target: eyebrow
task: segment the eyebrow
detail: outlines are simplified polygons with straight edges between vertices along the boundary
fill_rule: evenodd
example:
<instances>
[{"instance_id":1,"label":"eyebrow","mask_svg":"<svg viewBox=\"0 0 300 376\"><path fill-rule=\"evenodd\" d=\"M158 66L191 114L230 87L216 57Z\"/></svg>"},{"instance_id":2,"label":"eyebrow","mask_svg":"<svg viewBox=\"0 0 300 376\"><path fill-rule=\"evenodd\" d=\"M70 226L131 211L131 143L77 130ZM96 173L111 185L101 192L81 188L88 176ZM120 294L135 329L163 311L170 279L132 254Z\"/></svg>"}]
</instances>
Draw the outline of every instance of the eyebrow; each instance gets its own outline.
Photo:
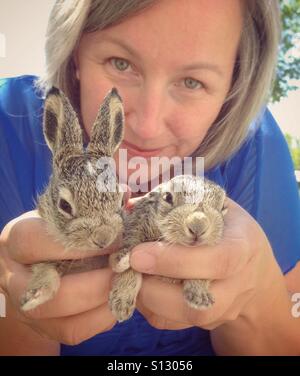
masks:
<instances>
[{"instance_id":1,"label":"eyebrow","mask_svg":"<svg viewBox=\"0 0 300 376\"><path fill-rule=\"evenodd\" d=\"M204 62L200 62L198 63L194 63L186 65L181 68L182 71L193 70L209 70L215 73L220 76L223 76L223 73L219 66L213 63ZM109 36L111 37L106 37L103 39L99 40L100 44L102 42L109 42L114 43L120 46L121 47L134 57L140 60L141 60L141 56L139 54L135 49L128 45L123 41L117 38L113 37Z\"/></svg>"}]
</instances>

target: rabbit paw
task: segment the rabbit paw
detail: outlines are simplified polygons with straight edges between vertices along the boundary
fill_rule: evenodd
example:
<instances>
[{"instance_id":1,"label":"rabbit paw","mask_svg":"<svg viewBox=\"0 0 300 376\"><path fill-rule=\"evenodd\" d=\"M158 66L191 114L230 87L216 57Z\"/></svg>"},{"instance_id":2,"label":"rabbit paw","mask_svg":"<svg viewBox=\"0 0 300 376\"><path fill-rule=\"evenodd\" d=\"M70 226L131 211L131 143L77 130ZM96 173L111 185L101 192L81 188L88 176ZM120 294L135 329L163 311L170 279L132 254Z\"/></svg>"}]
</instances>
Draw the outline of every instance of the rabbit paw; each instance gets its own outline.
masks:
<instances>
[{"instance_id":1,"label":"rabbit paw","mask_svg":"<svg viewBox=\"0 0 300 376\"><path fill-rule=\"evenodd\" d=\"M204 292L204 291L196 293L193 291L186 290L185 289L184 294L185 299L189 305L193 308L200 310L204 310L209 308L215 303L214 298L212 294L208 292Z\"/></svg>"},{"instance_id":2,"label":"rabbit paw","mask_svg":"<svg viewBox=\"0 0 300 376\"><path fill-rule=\"evenodd\" d=\"M24 294L21 299L21 308L23 311L27 311L35 308L39 305L48 300L47 295L44 291L43 293L43 288L39 288L41 289L33 289L29 290L25 293Z\"/></svg>"},{"instance_id":3,"label":"rabbit paw","mask_svg":"<svg viewBox=\"0 0 300 376\"><path fill-rule=\"evenodd\" d=\"M113 314L118 321L118 322L122 322L129 319L132 316L135 309L135 300L133 297L129 296L120 296L119 292L117 291L112 291L109 298L109 302L110 308Z\"/></svg>"},{"instance_id":4,"label":"rabbit paw","mask_svg":"<svg viewBox=\"0 0 300 376\"><path fill-rule=\"evenodd\" d=\"M113 281L113 286L110 292L109 297L109 305L111 310L113 314L119 322L125 321L131 317L135 309L136 299L142 283L142 275L139 273L131 269L129 269L124 272L115 275Z\"/></svg>"},{"instance_id":5,"label":"rabbit paw","mask_svg":"<svg viewBox=\"0 0 300 376\"><path fill-rule=\"evenodd\" d=\"M51 299L57 291L59 287L60 283L60 278L58 272L53 268L46 268L40 267L35 270L33 277L27 290L23 295L21 299L21 310L26 311L33 309ZM44 271L43 276L40 272Z\"/></svg>"},{"instance_id":6,"label":"rabbit paw","mask_svg":"<svg viewBox=\"0 0 300 376\"><path fill-rule=\"evenodd\" d=\"M208 281L185 281L183 290L183 294L186 301L190 307L200 310L205 310L209 308L214 304L215 300L212 294L208 290Z\"/></svg>"},{"instance_id":7,"label":"rabbit paw","mask_svg":"<svg viewBox=\"0 0 300 376\"><path fill-rule=\"evenodd\" d=\"M21 308L23 311L27 311L33 309L51 299L54 295L57 290L55 286L51 287L47 286L42 286L39 288L31 289L29 290L22 296L21 301Z\"/></svg>"},{"instance_id":8,"label":"rabbit paw","mask_svg":"<svg viewBox=\"0 0 300 376\"><path fill-rule=\"evenodd\" d=\"M129 255L129 253L116 252L116 253L111 254L109 258L109 262L111 267L114 272L119 273L123 272L130 268Z\"/></svg>"}]
</instances>

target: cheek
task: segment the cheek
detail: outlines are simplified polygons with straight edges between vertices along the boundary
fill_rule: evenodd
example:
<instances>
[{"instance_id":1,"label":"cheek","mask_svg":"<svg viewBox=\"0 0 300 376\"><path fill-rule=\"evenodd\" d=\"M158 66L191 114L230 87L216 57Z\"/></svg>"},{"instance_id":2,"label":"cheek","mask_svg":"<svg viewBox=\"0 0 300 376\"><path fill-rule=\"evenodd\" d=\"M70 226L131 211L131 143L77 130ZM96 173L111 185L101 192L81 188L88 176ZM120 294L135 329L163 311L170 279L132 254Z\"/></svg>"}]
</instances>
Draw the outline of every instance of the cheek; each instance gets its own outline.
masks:
<instances>
[{"instance_id":1,"label":"cheek","mask_svg":"<svg viewBox=\"0 0 300 376\"><path fill-rule=\"evenodd\" d=\"M116 87L122 99L126 118L131 114L126 110L132 107L133 104L136 103L132 97L131 93L119 86L112 82L103 75L99 75L98 80L96 72L94 74L90 74L82 75L83 78L80 79L80 96L81 112L84 128L90 137L93 124L96 118L100 106L104 99L104 98L113 87Z\"/></svg>"},{"instance_id":2,"label":"cheek","mask_svg":"<svg viewBox=\"0 0 300 376\"><path fill-rule=\"evenodd\" d=\"M103 101L105 97L114 85L103 77L103 75L99 75L97 71L90 70L85 72L84 69L81 69L80 76L80 99L81 113L84 127L88 135L90 136L93 124L96 118L100 105Z\"/></svg>"},{"instance_id":3,"label":"cheek","mask_svg":"<svg viewBox=\"0 0 300 376\"><path fill-rule=\"evenodd\" d=\"M85 87L81 82L80 89L81 112L84 128L90 137L93 124L95 120L99 109L99 105L102 101L107 92L104 90L100 90L95 87Z\"/></svg>"},{"instance_id":4,"label":"cheek","mask_svg":"<svg viewBox=\"0 0 300 376\"><path fill-rule=\"evenodd\" d=\"M211 126L214 122L217 117L222 106L223 101L219 100L211 99L212 100L203 101L199 100L193 107L188 108L181 107L174 111L173 115L170 116L170 122L172 129L173 134L176 135L177 138L185 140L189 140L190 144L199 144L203 139Z\"/></svg>"},{"instance_id":5,"label":"cheek","mask_svg":"<svg viewBox=\"0 0 300 376\"><path fill-rule=\"evenodd\" d=\"M166 127L165 136L182 141L190 148L198 145L203 139L216 118L222 106L224 98L209 96L179 103L174 100L168 100L164 109L163 120L162 126ZM125 111L126 123L130 124L131 115L136 113L138 100L140 93L138 89L125 87L124 85L117 85L113 82L96 66L92 64L83 65L82 63L80 73L80 90L81 112L84 128L90 137L92 127L98 112L99 107L107 93L115 86L118 90L122 98Z\"/></svg>"}]
</instances>

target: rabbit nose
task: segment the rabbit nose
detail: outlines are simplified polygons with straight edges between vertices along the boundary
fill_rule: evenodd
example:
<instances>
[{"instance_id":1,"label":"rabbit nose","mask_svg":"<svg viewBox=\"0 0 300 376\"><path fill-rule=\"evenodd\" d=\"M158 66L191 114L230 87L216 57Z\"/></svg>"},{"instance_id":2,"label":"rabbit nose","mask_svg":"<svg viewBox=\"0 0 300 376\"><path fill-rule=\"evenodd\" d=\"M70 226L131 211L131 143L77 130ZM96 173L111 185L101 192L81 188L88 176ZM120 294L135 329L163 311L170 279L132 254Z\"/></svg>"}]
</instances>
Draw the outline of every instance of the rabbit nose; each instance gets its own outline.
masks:
<instances>
[{"instance_id":1,"label":"rabbit nose","mask_svg":"<svg viewBox=\"0 0 300 376\"><path fill-rule=\"evenodd\" d=\"M195 241L199 240L206 232L208 230L209 224L208 218L202 213L196 213L189 217L188 218L187 223L187 227L189 232L193 237Z\"/></svg>"},{"instance_id":2,"label":"rabbit nose","mask_svg":"<svg viewBox=\"0 0 300 376\"><path fill-rule=\"evenodd\" d=\"M93 241L93 245L94 243L97 247L102 248L106 247L105 246L105 244L101 243L103 242L97 241L99 242Z\"/></svg>"},{"instance_id":3,"label":"rabbit nose","mask_svg":"<svg viewBox=\"0 0 300 376\"><path fill-rule=\"evenodd\" d=\"M104 248L108 247L111 243L112 241L108 238L101 238L100 240L100 238L96 240L93 240L93 242L96 246L100 248Z\"/></svg>"},{"instance_id":4,"label":"rabbit nose","mask_svg":"<svg viewBox=\"0 0 300 376\"><path fill-rule=\"evenodd\" d=\"M101 248L104 248L109 246L115 239L115 235L110 226L101 226L101 227L96 233L93 238L93 243L97 246Z\"/></svg>"},{"instance_id":5,"label":"rabbit nose","mask_svg":"<svg viewBox=\"0 0 300 376\"><path fill-rule=\"evenodd\" d=\"M112 240L107 238L105 239L101 238L103 239L99 239L95 241L94 239L93 242L95 245L97 247L102 249L108 247L112 242Z\"/></svg>"}]
</instances>

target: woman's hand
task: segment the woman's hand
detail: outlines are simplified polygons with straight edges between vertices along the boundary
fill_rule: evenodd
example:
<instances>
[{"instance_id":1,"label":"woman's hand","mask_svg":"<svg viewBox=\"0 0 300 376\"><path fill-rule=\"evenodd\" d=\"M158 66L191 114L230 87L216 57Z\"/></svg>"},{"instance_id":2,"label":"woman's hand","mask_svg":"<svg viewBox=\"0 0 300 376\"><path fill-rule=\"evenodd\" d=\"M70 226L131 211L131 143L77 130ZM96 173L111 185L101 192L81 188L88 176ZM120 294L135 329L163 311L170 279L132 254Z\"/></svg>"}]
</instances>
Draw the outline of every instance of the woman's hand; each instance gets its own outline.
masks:
<instances>
[{"instance_id":1,"label":"woman's hand","mask_svg":"<svg viewBox=\"0 0 300 376\"><path fill-rule=\"evenodd\" d=\"M24 323L42 336L66 344L75 345L97 334L111 329L116 321L108 307L108 296L111 282L112 272L110 268L66 275L61 280L61 285L58 292L54 298L33 310L25 312L20 311L20 299L29 281L30 275L29 265L49 260L76 259L100 255L96 251L87 252L73 251L66 253L61 245L52 239L46 232L45 223L38 215L35 210L24 214L8 223L3 230L0 237L0 288L5 294L7 298L7 306L9 307L8 318ZM114 245L100 254L109 253L119 247L116 241ZM5 318L0 324L5 326Z\"/></svg>"},{"instance_id":2,"label":"woman's hand","mask_svg":"<svg viewBox=\"0 0 300 376\"><path fill-rule=\"evenodd\" d=\"M228 211L225 217L225 226L223 238L217 246L186 247L178 245L168 245L161 242L146 243L136 246L132 252L130 262L132 267L136 270L146 274L143 278L143 283L138 298L137 307L153 326L160 329L180 329L195 326L210 330L214 329L243 317L247 318L250 313L256 316L258 304L260 309L272 314L272 306L284 288L284 279L273 255L271 247L262 229L248 213L232 200L228 199ZM183 297L182 285L166 283L150 274L182 279L208 279L212 281L210 289L215 298L215 303L209 310L201 311L189 307Z\"/></svg>"}]
</instances>

